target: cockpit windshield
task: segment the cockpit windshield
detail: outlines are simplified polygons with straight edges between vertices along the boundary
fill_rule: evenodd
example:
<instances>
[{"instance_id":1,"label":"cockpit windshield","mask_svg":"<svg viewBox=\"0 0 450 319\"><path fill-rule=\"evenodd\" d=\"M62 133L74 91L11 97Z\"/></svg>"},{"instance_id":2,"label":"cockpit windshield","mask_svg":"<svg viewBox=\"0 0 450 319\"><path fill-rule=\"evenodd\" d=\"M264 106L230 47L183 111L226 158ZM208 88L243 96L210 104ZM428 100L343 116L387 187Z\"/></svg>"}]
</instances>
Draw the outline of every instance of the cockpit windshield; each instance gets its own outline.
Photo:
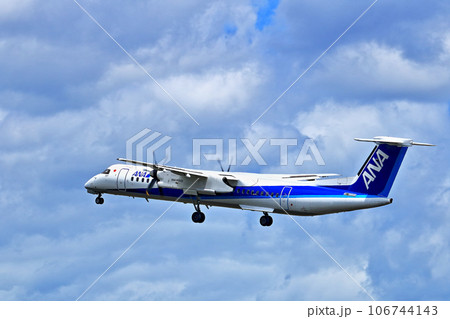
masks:
<instances>
[{"instance_id":1,"label":"cockpit windshield","mask_svg":"<svg viewBox=\"0 0 450 319\"><path fill-rule=\"evenodd\" d=\"M110 169L107 169L103 171L102 174L108 175L110 173Z\"/></svg>"}]
</instances>

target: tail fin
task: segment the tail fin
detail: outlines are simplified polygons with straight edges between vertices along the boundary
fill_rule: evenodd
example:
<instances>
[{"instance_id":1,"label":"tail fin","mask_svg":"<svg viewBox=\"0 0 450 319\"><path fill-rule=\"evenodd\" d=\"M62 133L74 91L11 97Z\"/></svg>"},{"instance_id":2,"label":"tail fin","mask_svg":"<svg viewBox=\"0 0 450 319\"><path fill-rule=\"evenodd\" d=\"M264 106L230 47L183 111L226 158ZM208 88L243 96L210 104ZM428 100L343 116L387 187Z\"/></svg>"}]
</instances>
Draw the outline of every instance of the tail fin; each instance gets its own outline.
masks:
<instances>
[{"instance_id":1,"label":"tail fin","mask_svg":"<svg viewBox=\"0 0 450 319\"><path fill-rule=\"evenodd\" d=\"M408 147L415 145L430 146L435 146L431 144L414 142L410 139L380 136L372 139L366 139L354 138L358 141L373 142L377 144L359 171L356 181L350 186L349 190L354 192L387 197L395 179Z\"/></svg>"}]
</instances>

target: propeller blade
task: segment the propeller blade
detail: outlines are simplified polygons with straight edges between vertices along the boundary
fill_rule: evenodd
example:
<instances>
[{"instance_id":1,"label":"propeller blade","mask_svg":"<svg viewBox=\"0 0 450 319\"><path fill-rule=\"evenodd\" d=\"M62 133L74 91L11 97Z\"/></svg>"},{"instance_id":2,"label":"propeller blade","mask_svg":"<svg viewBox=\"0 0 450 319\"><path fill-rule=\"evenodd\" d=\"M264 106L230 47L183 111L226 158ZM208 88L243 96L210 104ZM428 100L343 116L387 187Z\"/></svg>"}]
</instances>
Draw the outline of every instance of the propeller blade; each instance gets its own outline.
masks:
<instances>
[{"instance_id":1,"label":"propeller blade","mask_svg":"<svg viewBox=\"0 0 450 319\"><path fill-rule=\"evenodd\" d=\"M224 170L221 162L218 158L217 161L219 164L222 172L224 172Z\"/></svg>"},{"instance_id":2,"label":"propeller blade","mask_svg":"<svg viewBox=\"0 0 450 319\"><path fill-rule=\"evenodd\" d=\"M153 160L155 165L158 166L157 160L156 159L155 152L153 149Z\"/></svg>"},{"instance_id":3,"label":"propeller blade","mask_svg":"<svg viewBox=\"0 0 450 319\"><path fill-rule=\"evenodd\" d=\"M154 177L147 188L146 192L148 196L150 196L149 193L153 187L154 185L157 181Z\"/></svg>"},{"instance_id":4,"label":"propeller blade","mask_svg":"<svg viewBox=\"0 0 450 319\"><path fill-rule=\"evenodd\" d=\"M156 179L152 179L151 183L149 184L148 189L152 189L154 185L157 181Z\"/></svg>"}]
</instances>

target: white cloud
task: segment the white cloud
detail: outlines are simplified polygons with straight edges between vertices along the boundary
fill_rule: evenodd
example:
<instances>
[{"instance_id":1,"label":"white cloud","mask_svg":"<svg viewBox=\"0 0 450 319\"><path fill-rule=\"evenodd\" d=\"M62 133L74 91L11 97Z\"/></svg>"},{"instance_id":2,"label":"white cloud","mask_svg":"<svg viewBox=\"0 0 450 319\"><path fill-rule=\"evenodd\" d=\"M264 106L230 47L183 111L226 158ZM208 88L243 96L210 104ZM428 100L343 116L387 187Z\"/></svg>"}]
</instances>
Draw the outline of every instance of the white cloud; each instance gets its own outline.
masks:
<instances>
[{"instance_id":1,"label":"white cloud","mask_svg":"<svg viewBox=\"0 0 450 319\"><path fill-rule=\"evenodd\" d=\"M390 43L381 36L360 42L367 16L303 79L299 90L304 96L298 100L294 89L250 130L249 125L272 100L302 65L328 45L322 30L333 30L353 12L321 3L283 2L279 8L288 12L288 17L273 16L274 24L260 32L255 30L256 13L251 4L195 1L157 3L144 1L124 7L118 2L89 2L89 9L120 42L202 123L197 128L176 105L95 26L77 7L56 1L40 6L35 19L13 29L5 22L0 47L4 88L0 94L0 146L3 171L0 183L1 228L0 299L75 299L169 204L109 196L104 206L98 208L83 188L83 181L125 151L125 140L145 127L170 135L183 163L193 137L274 138L314 137L326 162L338 165L355 171L354 154L364 160L372 146L355 143L352 138L379 135L403 136L440 145L434 149L414 149L408 156L411 174L399 174L404 180L397 192L403 196L391 206L374 210L307 219L296 217L350 272L372 292L398 299L404 297L405 287L411 287L411 297L419 298L448 276L448 184L435 182L446 172L449 118L448 113L448 31L437 37L440 56L416 58L409 47ZM274 216L275 222L269 230L258 225L259 214L212 207L203 226L189 222L192 206L178 204L86 294L85 299L298 299L367 299L363 292L309 240L287 216ZM1 2L0 20L28 16L35 1ZM416 35L403 34L404 43L425 46ZM433 273L430 284L415 287L416 278L425 283L427 272ZM381 32L393 27L387 20L376 24ZM436 293L445 297L447 286ZM424 197L423 188L434 196ZM352 11L360 10L349 1ZM437 158L422 155L432 153Z\"/></svg>"},{"instance_id":2,"label":"white cloud","mask_svg":"<svg viewBox=\"0 0 450 319\"><path fill-rule=\"evenodd\" d=\"M100 300L149 300L173 300L182 293L185 288L185 283L173 281L152 281L150 282L136 281L125 282L124 286L120 286L115 290L103 295L96 297Z\"/></svg>"},{"instance_id":3,"label":"white cloud","mask_svg":"<svg viewBox=\"0 0 450 319\"><path fill-rule=\"evenodd\" d=\"M450 203L450 173L447 173L447 176L443 175L441 175L441 180L442 178L440 185L438 185L439 189L438 193L437 193L433 196L432 197L432 202L439 206L443 208L445 208L449 207Z\"/></svg>"},{"instance_id":4,"label":"white cloud","mask_svg":"<svg viewBox=\"0 0 450 319\"><path fill-rule=\"evenodd\" d=\"M101 90L106 92L120 89L133 84L137 82L144 82L147 80L146 76L140 68L136 65L131 63L131 61L127 61L127 63L121 64L113 64L109 66L109 67L98 81L96 84L96 87ZM147 81L151 81L149 77Z\"/></svg>"},{"instance_id":5,"label":"white cloud","mask_svg":"<svg viewBox=\"0 0 450 319\"><path fill-rule=\"evenodd\" d=\"M176 92L178 96L182 96L183 102L191 108L210 112L213 111L218 115L222 113L235 112L247 108L252 97L262 80L260 74L258 73L259 69L257 65L247 65L242 68L237 70L211 70L203 74L186 74L174 77L164 81L166 86L170 92Z\"/></svg>"},{"instance_id":6,"label":"white cloud","mask_svg":"<svg viewBox=\"0 0 450 319\"><path fill-rule=\"evenodd\" d=\"M416 255L420 258L425 260L430 270L433 279L438 280L447 279L450 275L450 270L447 265L450 263L450 236L448 230L450 226L450 212L448 209L450 201L450 175L446 172L441 172L435 182L434 189L431 193L433 194L429 200L428 205L430 212L427 212L428 218L437 221L434 223L426 224L421 230L420 236L410 243L409 248L412 254Z\"/></svg>"},{"instance_id":7,"label":"white cloud","mask_svg":"<svg viewBox=\"0 0 450 319\"><path fill-rule=\"evenodd\" d=\"M24 13L28 13L32 8L36 0L13 0L15 1L7 0L0 0L0 20L10 20L15 19L21 17Z\"/></svg>"},{"instance_id":8,"label":"white cloud","mask_svg":"<svg viewBox=\"0 0 450 319\"><path fill-rule=\"evenodd\" d=\"M0 125L1 123L4 119L5 119L8 114L8 112L4 110L0 109Z\"/></svg>"},{"instance_id":9,"label":"white cloud","mask_svg":"<svg viewBox=\"0 0 450 319\"><path fill-rule=\"evenodd\" d=\"M233 4L215 1L202 6L193 14L189 17L189 21L182 27L165 29L156 42L146 46L140 46L136 53L138 60L149 66L156 78L160 78L163 73L165 77L171 77L187 74L204 74L211 71L215 73L223 71L244 69L250 65L259 63L258 40L260 35L256 31L254 26L256 15L251 5L244 5L239 2ZM232 28L233 32L227 31Z\"/></svg>"},{"instance_id":10,"label":"white cloud","mask_svg":"<svg viewBox=\"0 0 450 319\"><path fill-rule=\"evenodd\" d=\"M348 272L359 283L357 284L351 279L340 269L336 267L325 268L310 272L306 275L294 275L285 277L283 283L279 286L267 292L263 299L276 300L368 300L372 300L358 285L358 284L368 291L369 294L376 299L373 295L372 289L370 285L370 277L367 273L365 267L358 266Z\"/></svg>"},{"instance_id":11,"label":"white cloud","mask_svg":"<svg viewBox=\"0 0 450 319\"><path fill-rule=\"evenodd\" d=\"M254 25L256 21L256 15L253 8L249 5L242 5L241 3L230 6L229 3L219 2L213 2L205 10L192 18L191 23L192 30L195 30L195 35L196 41L203 42L207 42L212 40L221 39L225 36L227 36L225 28L227 24L233 23L236 28L236 34L239 36L246 36L250 32L254 33Z\"/></svg>"},{"instance_id":12,"label":"white cloud","mask_svg":"<svg viewBox=\"0 0 450 319\"><path fill-rule=\"evenodd\" d=\"M407 57L402 49L391 47L374 42L364 42L348 45L338 48L335 53L325 57L319 71L315 71L313 82L317 85L326 86L330 92L340 95L359 97L366 95L393 96L399 98L407 96L427 96L431 94L442 97L450 82L448 59L428 62L419 62Z\"/></svg>"},{"instance_id":13,"label":"white cloud","mask_svg":"<svg viewBox=\"0 0 450 319\"><path fill-rule=\"evenodd\" d=\"M292 124L304 135L320 141L324 141L325 152L338 160L343 160L353 154L359 146L352 138L356 137L393 136L409 138L418 141L432 141L433 137L444 133L449 124L447 106L443 104L432 104L407 101L395 101L361 105L357 105L353 102L339 102L329 101L316 105L311 111L299 112L295 120Z\"/></svg>"},{"instance_id":14,"label":"white cloud","mask_svg":"<svg viewBox=\"0 0 450 319\"><path fill-rule=\"evenodd\" d=\"M447 221L445 224L433 229L424 229L421 235L409 245L411 252L412 253L418 256L426 262L430 270L432 279L436 280L447 279L450 275L450 271L447 266L450 261L449 243L448 229L449 225Z\"/></svg>"}]
</instances>

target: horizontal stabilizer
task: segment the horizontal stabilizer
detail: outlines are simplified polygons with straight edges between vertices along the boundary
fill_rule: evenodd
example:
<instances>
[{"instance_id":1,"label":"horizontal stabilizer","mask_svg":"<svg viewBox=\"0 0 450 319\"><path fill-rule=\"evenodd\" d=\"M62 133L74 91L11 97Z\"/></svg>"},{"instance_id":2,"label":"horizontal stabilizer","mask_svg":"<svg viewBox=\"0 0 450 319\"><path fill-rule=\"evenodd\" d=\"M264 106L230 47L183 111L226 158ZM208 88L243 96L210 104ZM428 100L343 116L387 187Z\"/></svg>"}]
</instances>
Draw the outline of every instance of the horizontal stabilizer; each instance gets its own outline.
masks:
<instances>
[{"instance_id":1,"label":"horizontal stabilizer","mask_svg":"<svg viewBox=\"0 0 450 319\"><path fill-rule=\"evenodd\" d=\"M402 146L409 147L414 145L421 146L436 146L428 143L414 142L412 139L406 138L391 137L385 136L378 136L370 139L364 138L355 138L356 141L369 142L373 142L379 145L380 144L386 144L398 146Z\"/></svg>"}]
</instances>

